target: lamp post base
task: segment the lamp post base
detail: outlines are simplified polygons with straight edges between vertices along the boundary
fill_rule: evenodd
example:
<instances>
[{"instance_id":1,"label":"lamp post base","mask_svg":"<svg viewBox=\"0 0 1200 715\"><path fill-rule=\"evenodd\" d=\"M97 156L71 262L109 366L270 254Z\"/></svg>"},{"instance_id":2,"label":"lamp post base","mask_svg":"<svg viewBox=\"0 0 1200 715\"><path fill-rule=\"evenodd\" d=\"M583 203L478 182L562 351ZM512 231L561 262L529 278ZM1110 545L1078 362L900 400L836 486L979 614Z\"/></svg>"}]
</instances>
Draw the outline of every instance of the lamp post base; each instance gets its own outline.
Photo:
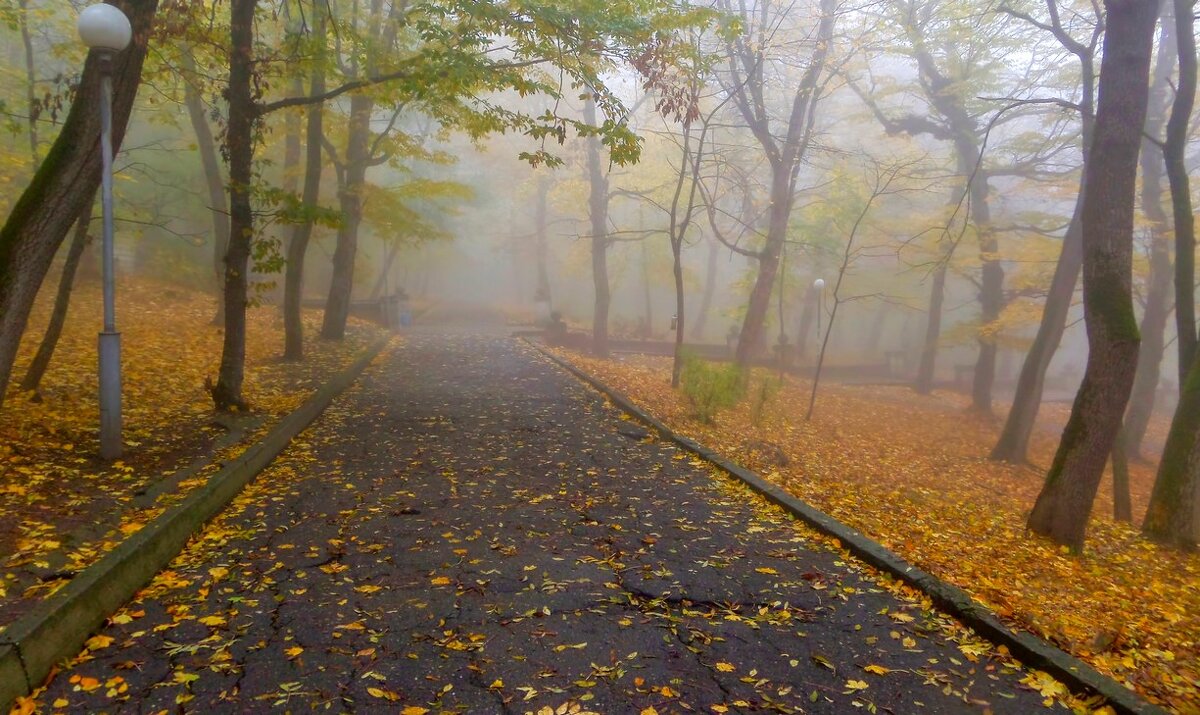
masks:
<instances>
[{"instance_id":1,"label":"lamp post base","mask_svg":"<svg viewBox=\"0 0 1200 715\"><path fill-rule=\"evenodd\" d=\"M107 331L99 333L99 393L100 415L100 455L102 459L111 460L119 458L123 453L120 361L121 344L119 332Z\"/></svg>"}]
</instances>

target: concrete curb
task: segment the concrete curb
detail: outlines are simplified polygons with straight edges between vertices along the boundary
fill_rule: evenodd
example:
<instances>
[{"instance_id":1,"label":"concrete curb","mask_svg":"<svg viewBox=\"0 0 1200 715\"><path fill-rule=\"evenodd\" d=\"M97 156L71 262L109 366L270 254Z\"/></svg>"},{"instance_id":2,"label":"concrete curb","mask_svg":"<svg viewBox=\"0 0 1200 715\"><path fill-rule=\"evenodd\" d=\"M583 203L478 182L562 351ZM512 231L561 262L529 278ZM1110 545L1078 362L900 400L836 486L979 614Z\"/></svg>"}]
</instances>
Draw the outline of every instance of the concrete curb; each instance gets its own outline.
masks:
<instances>
[{"instance_id":1,"label":"concrete curb","mask_svg":"<svg viewBox=\"0 0 1200 715\"><path fill-rule=\"evenodd\" d=\"M350 386L390 340L390 335L366 348L349 367L331 379L297 409L283 418L267 435L211 477L209 481L76 576L69 584L14 622L0 636L0 713L6 712L17 698L36 690L58 662L79 652L88 636L126 602L181 551L196 530L218 513L341 393Z\"/></svg>"},{"instance_id":2,"label":"concrete curb","mask_svg":"<svg viewBox=\"0 0 1200 715\"><path fill-rule=\"evenodd\" d=\"M1135 692L1101 673L1083 661L1028 633L1014 631L1000 621L994 613L974 600L964 591L912 565L861 533L811 506L751 471L729 460L691 439L676 433L664 423L637 406L624 395L527 339L528 344L554 363L607 397L622 410L650 426L666 439L712 463L823 534L837 538L850 553L877 569L897 578L927 594L938 608L954 616L982 637L996 644L1006 646L1012 655L1029 667L1044 671L1066 685L1075 693L1085 695L1100 694L1119 713L1142 715L1165 715L1168 711L1145 700Z\"/></svg>"}]
</instances>

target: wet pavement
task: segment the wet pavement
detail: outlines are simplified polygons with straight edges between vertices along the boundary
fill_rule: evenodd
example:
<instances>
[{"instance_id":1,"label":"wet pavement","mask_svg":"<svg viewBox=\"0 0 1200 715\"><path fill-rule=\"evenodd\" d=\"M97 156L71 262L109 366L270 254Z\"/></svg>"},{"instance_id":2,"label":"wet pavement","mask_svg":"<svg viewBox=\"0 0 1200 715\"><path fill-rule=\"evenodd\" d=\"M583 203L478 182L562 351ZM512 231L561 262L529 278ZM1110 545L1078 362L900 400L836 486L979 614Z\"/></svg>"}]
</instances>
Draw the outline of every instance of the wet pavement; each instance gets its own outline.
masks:
<instances>
[{"instance_id":1,"label":"wet pavement","mask_svg":"<svg viewBox=\"0 0 1200 715\"><path fill-rule=\"evenodd\" d=\"M1026 713L1044 709L1042 695L1019 682L1029 674L928 605L893 594L864 567L704 463L653 436L520 341L494 336L426 332L409 335L371 368L144 592L109 623L75 662L56 675L38 701L46 709L86 712L229 712L262 711L533 713L757 712Z\"/></svg>"}]
</instances>

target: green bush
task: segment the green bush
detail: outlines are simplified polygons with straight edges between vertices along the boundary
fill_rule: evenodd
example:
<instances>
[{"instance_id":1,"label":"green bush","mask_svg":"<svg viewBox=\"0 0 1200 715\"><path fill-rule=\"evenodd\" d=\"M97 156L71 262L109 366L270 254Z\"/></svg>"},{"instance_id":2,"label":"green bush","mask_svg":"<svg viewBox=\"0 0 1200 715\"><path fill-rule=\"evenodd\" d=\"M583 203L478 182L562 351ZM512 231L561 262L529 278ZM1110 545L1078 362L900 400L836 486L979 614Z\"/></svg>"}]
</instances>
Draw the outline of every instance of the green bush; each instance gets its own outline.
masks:
<instances>
[{"instance_id":1,"label":"green bush","mask_svg":"<svg viewBox=\"0 0 1200 715\"><path fill-rule=\"evenodd\" d=\"M735 406L744 395L745 383L742 372L736 365L711 363L693 355L685 355L680 379L681 389L692 405L693 416L705 423L709 423L717 412Z\"/></svg>"}]
</instances>

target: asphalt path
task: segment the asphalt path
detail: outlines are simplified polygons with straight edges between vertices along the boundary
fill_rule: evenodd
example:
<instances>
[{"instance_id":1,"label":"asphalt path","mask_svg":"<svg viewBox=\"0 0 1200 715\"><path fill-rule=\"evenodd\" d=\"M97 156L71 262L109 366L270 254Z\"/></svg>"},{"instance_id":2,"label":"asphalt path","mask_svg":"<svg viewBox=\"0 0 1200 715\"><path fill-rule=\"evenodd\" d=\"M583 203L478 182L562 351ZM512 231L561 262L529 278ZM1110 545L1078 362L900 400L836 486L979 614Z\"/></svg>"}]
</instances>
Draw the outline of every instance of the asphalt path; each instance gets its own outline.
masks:
<instances>
[{"instance_id":1,"label":"asphalt path","mask_svg":"<svg viewBox=\"0 0 1200 715\"><path fill-rule=\"evenodd\" d=\"M262 711L532 713L802 712L807 713L1028 713L1045 710L1042 694L1024 683L1031 673L936 610L880 581L872 571L691 455L653 437L595 393L518 341L499 336L428 332L410 335L381 359L148 587L55 676L37 700L45 709L84 712L251 712Z\"/></svg>"}]
</instances>

